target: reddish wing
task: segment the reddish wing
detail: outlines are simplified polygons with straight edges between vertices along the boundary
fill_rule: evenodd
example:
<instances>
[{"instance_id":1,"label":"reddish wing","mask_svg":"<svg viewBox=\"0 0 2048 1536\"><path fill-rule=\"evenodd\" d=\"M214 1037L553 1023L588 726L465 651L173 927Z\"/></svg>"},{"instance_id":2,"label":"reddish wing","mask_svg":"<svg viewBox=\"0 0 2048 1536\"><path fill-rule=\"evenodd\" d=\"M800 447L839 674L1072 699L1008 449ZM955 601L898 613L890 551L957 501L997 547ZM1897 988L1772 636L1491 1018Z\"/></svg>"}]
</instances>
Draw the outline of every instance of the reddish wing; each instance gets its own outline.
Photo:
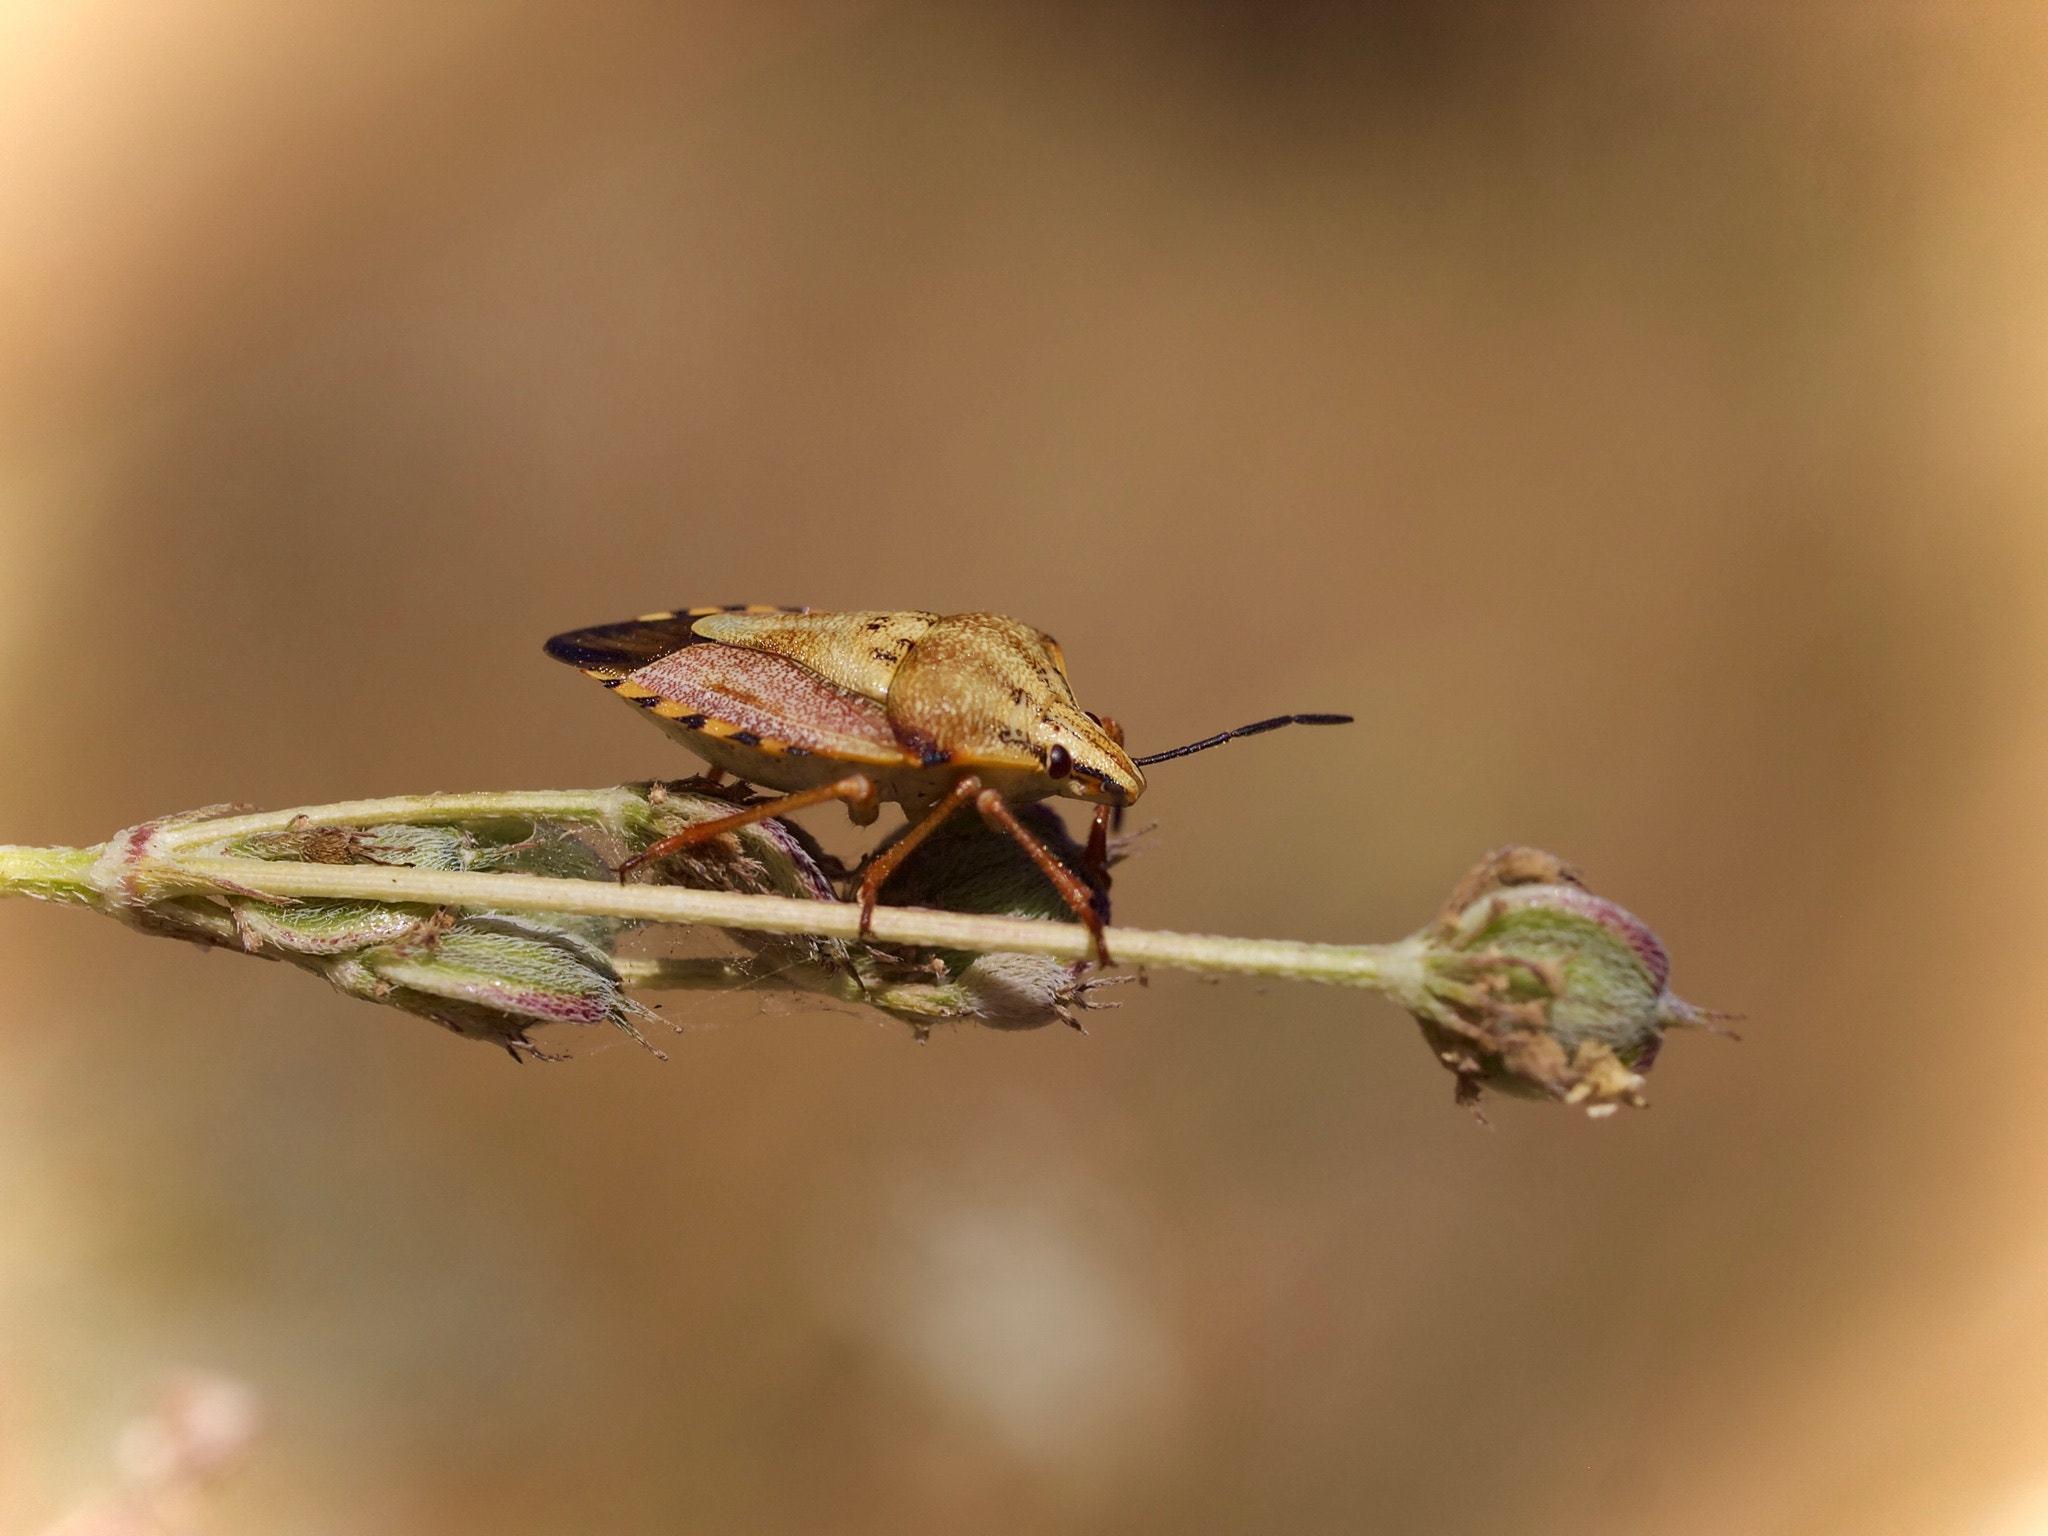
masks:
<instances>
[{"instance_id":1,"label":"reddish wing","mask_svg":"<svg viewBox=\"0 0 2048 1536\"><path fill-rule=\"evenodd\" d=\"M838 688L796 662L768 653L700 642L677 650L632 672L614 687L618 696L639 702L663 719L771 752L798 752L856 764L899 768L913 761L898 744L881 705Z\"/></svg>"}]
</instances>

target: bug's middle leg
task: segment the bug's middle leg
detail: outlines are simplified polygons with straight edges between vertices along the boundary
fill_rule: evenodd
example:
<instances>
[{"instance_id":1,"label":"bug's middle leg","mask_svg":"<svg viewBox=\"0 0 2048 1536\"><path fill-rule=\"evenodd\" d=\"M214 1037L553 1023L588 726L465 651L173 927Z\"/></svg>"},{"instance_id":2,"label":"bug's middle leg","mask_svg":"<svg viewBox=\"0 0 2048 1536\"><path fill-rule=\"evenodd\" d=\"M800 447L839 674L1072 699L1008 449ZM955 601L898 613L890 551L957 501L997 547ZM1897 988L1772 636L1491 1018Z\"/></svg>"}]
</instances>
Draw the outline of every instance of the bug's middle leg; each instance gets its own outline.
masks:
<instances>
[{"instance_id":1,"label":"bug's middle leg","mask_svg":"<svg viewBox=\"0 0 2048 1536\"><path fill-rule=\"evenodd\" d=\"M983 791L982 782L977 775L967 774L957 781L945 796L920 820L910 825L896 841L866 865L859 888L860 918L859 933L864 937L868 934L881 885L942 823Z\"/></svg>"},{"instance_id":2,"label":"bug's middle leg","mask_svg":"<svg viewBox=\"0 0 2048 1536\"><path fill-rule=\"evenodd\" d=\"M798 792L746 808L734 814L695 823L657 841L620 865L616 873L622 885L638 867L746 826L793 811L832 800L844 801L858 821L864 813L871 822L880 797L877 787L866 775L856 773L833 783Z\"/></svg>"}]
</instances>

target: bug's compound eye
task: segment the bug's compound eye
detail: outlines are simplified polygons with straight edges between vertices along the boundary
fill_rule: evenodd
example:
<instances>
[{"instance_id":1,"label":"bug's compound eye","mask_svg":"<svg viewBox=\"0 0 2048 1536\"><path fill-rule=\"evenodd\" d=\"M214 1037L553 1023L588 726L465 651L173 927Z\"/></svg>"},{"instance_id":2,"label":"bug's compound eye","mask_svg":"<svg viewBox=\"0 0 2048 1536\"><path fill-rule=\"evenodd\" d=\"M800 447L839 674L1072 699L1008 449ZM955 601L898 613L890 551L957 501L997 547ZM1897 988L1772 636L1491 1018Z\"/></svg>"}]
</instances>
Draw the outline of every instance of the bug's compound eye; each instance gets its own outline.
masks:
<instances>
[{"instance_id":1,"label":"bug's compound eye","mask_svg":"<svg viewBox=\"0 0 2048 1536\"><path fill-rule=\"evenodd\" d=\"M1048 776L1055 780L1063 780L1071 774L1073 766L1071 756L1067 748L1055 742L1049 749L1046 756L1046 771Z\"/></svg>"}]
</instances>

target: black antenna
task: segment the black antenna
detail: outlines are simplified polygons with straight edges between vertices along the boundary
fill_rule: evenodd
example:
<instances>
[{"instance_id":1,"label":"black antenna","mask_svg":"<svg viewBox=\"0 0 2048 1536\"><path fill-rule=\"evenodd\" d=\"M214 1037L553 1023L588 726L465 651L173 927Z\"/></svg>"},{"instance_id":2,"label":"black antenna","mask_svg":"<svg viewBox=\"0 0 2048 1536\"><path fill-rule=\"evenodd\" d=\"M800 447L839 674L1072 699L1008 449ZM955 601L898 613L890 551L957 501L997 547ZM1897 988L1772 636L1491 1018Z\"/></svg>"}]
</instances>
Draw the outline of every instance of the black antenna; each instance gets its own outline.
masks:
<instances>
[{"instance_id":1,"label":"black antenna","mask_svg":"<svg viewBox=\"0 0 2048 1536\"><path fill-rule=\"evenodd\" d=\"M1234 729L1200 741L1168 751L1132 760L1141 768L1206 750L1238 738L1264 733L1291 725L1331 725L1352 723L1353 717L1341 714L1294 714L1275 717Z\"/></svg>"}]
</instances>

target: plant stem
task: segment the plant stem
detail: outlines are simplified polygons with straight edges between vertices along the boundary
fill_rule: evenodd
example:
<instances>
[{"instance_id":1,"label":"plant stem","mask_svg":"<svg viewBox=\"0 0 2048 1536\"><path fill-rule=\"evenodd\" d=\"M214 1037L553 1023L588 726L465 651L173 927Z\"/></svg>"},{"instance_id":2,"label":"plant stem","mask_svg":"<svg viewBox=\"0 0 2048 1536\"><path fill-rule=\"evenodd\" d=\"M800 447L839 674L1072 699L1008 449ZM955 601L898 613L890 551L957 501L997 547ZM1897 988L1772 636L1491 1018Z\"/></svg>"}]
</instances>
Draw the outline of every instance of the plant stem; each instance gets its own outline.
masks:
<instances>
[{"instance_id":1,"label":"plant stem","mask_svg":"<svg viewBox=\"0 0 2048 1536\"><path fill-rule=\"evenodd\" d=\"M140 861L135 872L154 894L195 894L225 888L277 898L356 899L562 913L855 940L860 937L858 908L849 903L806 901L783 897L542 877L378 866L297 864L236 858L188 856ZM1112 927L1110 948L1121 962L1205 972L1247 974L1376 987L1416 964L1409 945L1336 946L1295 941L1242 939ZM1092 952L1087 930L1071 923L886 906L876 909L869 936L881 943L984 952L1034 953L1081 961Z\"/></svg>"},{"instance_id":2,"label":"plant stem","mask_svg":"<svg viewBox=\"0 0 2048 1536\"><path fill-rule=\"evenodd\" d=\"M175 853L140 857L126 868L127 877L152 900L227 891L283 899L352 899L548 912L859 940L859 911L851 904L659 886L391 866L313 864ZM1258 975L1381 988L1408 975L1419 962L1411 944L1347 946L1111 928L1111 951L1125 964L1207 972ZM612 815L603 792L406 797L175 825L161 832L157 846L206 845L288 827L301 816L322 824L369 825L416 820L478 820L543 816L601 822ZM875 913L869 936L883 943L967 951L1036 953L1071 961L1088 959L1091 943L1084 928L1071 923L883 905ZM0 893L106 908L115 896L97 883L102 849L0 845ZM718 985L726 973L663 961L633 985Z\"/></svg>"},{"instance_id":3,"label":"plant stem","mask_svg":"<svg viewBox=\"0 0 2048 1536\"><path fill-rule=\"evenodd\" d=\"M0 893L100 907L111 913L177 897L229 894L290 900L359 900L592 916L963 951L1033 953L1076 962L1090 958L1090 936L1075 923L906 907L878 907L868 934L860 933L858 908L848 903L686 888L394 865L309 863L222 854L239 841L304 825L362 828L393 824L574 823L618 833L645 822L653 812L646 786L597 790L413 795L227 816L201 814L152 823L89 849L0 846ZM1118 961L1129 965L1266 976L1398 990L1418 973L1421 955L1414 940L1388 945L1346 946L1111 928L1110 947ZM736 980L720 963L631 961L629 985L714 987Z\"/></svg>"},{"instance_id":4,"label":"plant stem","mask_svg":"<svg viewBox=\"0 0 2048 1536\"><path fill-rule=\"evenodd\" d=\"M20 895L81 905L97 905L102 897L93 880L93 868L102 851L99 847L40 847L20 845L0 845L0 895Z\"/></svg>"}]
</instances>

